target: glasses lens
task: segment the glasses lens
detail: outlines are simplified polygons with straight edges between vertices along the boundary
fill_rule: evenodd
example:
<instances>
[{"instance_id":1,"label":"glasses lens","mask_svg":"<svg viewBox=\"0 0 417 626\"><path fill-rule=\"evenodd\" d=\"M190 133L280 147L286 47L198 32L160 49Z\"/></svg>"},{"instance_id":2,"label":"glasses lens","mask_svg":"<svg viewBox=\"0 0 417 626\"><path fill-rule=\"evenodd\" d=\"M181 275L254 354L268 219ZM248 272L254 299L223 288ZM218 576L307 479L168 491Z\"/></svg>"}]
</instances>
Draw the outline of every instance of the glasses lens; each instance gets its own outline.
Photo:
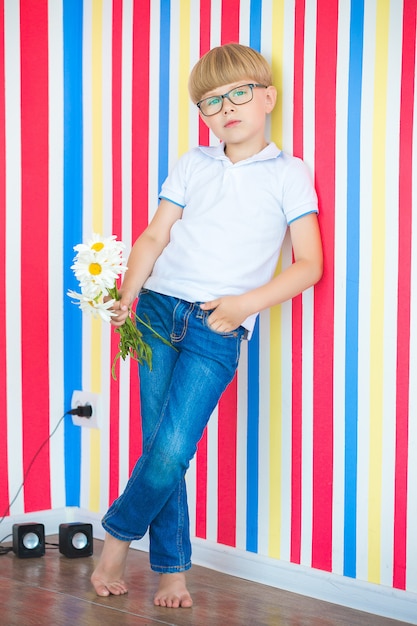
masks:
<instances>
[{"instance_id":1,"label":"glasses lens","mask_svg":"<svg viewBox=\"0 0 417 626\"><path fill-rule=\"evenodd\" d=\"M251 101L253 97L253 85L248 84L246 85L238 86L230 91L226 94L210 97L200 101L198 105L203 115L208 116L217 114L222 108L224 98L228 98L232 104L239 105L247 103Z\"/></svg>"},{"instance_id":2,"label":"glasses lens","mask_svg":"<svg viewBox=\"0 0 417 626\"><path fill-rule=\"evenodd\" d=\"M221 96L212 96L214 97L207 98L201 101L199 105L200 109L204 115L208 116L213 115L217 113L221 110L222 106L222 100L223 100Z\"/></svg>"},{"instance_id":3,"label":"glasses lens","mask_svg":"<svg viewBox=\"0 0 417 626\"><path fill-rule=\"evenodd\" d=\"M248 102L252 99L252 89L251 85L244 85L236 88L232 90L228 93L228 97L233 104L244 104Z\"/></svg>"}]
</instances>

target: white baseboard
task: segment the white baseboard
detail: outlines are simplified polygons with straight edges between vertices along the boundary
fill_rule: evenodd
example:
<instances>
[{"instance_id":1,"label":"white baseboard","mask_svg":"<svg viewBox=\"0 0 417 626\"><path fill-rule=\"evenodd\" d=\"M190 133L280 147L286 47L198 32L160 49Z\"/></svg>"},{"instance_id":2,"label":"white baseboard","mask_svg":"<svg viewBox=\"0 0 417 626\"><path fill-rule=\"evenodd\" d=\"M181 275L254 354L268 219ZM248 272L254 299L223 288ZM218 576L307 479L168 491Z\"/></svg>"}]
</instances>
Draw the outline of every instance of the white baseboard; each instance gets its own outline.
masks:
<instances>
[{"instance_id":1,"label":"white baseboard","mask_svg":"<svg viewBox=\"0 0 417 626\"><path fill-rule=\"evenodd\" d=\"M193 543L193 563L248 580L335 604L412 624L417 624L417 594L350 578L274 559L197 539Z\"/></svg>"},{"instance_id":2,"label":"white baseboard","mask_svg":"<svg viewBox=\"0 0 417 626\"><path fill-rule=\"evenodd\" d=\"M11 541L13 524L20 524L28 522L35 523L43 523L45 527L45 534L48 535L57 534L60 522L61 523L72 521L70 517L72 508L62 508L54 510L40 511L32 513L14 515L4 518L0 525L0 541Z\"/></svg>"},{"instance_id":3,"label":"white baseboard","mask_svg":"<svg viewBox=\"0 0 417 626\"><path fill-rule=\"evenodd\" d=\"M244 579L339 605L412 624L417 626L417 594L350 578L286 562L280 561L196 538L193 542L193 562L198 565ZM100 523L101 515L74 507L14 516L5 518L0 526L0 539L12 533L13 523L23 523L27 521L44 523L46 535L57 534L60 523L73 521L88 522L93 525L93 534L96 539L104 539L104 531ZM131 548L148 551L148 540L145 536L141 541L133 542Z\"/></svg>"}]
</instances>

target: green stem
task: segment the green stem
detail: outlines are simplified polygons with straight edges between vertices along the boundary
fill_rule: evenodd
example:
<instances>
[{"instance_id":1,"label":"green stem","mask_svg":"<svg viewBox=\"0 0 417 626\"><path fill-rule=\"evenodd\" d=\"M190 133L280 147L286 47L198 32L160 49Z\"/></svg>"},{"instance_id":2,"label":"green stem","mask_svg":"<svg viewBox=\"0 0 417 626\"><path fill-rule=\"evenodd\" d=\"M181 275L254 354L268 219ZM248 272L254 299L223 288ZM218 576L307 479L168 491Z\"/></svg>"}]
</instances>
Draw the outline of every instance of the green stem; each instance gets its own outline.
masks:
<instances>
[{"instance_id":1,"label":"green stem","mask_svg":"<svg viewBox=\"0 0 417 626\"><path fill-rule=\"evenodd\" d=\"M119 336L119 351L114 358L111 370L113 379L117 380L115 369L118 358L125 360L128 356L134 360L141 364L146 363L151 370L152 368L152 351L150 347L142 338L143 335L130 316L132 312L136 321L144 326L153 333L153 335L167 345L177 350L172 344L153 329L149 320L145 321L139 317L136 313L129 309L129 315L123 325L114 329ZM108 291L109 295L116 300L120 300L120 296L116 286Z\"/></svg>"}]
</instances>

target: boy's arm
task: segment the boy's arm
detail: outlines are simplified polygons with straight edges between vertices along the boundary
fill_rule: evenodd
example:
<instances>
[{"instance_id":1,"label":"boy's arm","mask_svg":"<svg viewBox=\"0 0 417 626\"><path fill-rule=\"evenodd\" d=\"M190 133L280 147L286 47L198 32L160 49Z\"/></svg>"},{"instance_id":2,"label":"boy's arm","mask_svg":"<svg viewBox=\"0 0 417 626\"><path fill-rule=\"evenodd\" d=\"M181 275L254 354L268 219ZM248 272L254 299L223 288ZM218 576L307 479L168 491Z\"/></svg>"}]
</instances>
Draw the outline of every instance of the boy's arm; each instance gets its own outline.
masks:
<instances>
[{"instance_id":1,"label":"boy's arm","mask_svg":"<svg viewBox=\"0 0 417 626\"><path fill-rule=\"evenodd\" d=\"M291 223L290 230L294 257L294 261L291 265L265 285L238 296L227 296L206 303L201 307L206 310L214 309L208 319L210 326L218 332L228 332L238 327L250 315L291 299L309 287L315 284L322 277L323 265L322 246L317 216L314 212L300 218Z\"/></svg>"},{"instance_id":2,"label":"boy's arm","mask_svg":"<svg viewBox=\"0 0 417 626\"><path fill-rule=\"evenodd\" d=\"M152 270L156 260L169 242L171 226L182 216L182 208L166 199L162 199L154 216L148 226L135 242L130 253L127 263L128 269L125 274L120 292L121 298L112 306L113 310L118 311L118 315L112 318L111 323L115 326L122 326L128 315L129 309Z\"/></svg>"}]
</instances>

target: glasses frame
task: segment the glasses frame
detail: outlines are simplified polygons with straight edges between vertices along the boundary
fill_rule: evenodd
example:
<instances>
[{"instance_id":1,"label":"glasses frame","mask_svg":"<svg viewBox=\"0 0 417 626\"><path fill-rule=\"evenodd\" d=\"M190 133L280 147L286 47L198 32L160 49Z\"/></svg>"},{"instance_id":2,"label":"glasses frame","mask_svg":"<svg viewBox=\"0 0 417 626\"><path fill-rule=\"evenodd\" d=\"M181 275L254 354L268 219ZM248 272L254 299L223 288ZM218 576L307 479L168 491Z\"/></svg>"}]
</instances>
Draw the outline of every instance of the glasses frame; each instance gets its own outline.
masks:
<instances>
[{"instance_id":1,"label":"glasses frame","mask_svg":"<svg viewBox=\"0 0 417 626\"><path fill-rule=\"evenodd\" d=\"M221 112L223 108L224 100L227 98L232 104L236 106L240 106L248 103L253 100L253 88L262 88L266 89L268 87L265 85L254 83L247 83L245 84L239 85L233 88L224 94L214 95L203 99L196 103L196 105L203 116L210 117L217 114ZM250 87L251 95L250 99L243 103L238 103L234 102L230 95L233 92L243 87ZM213 113L204 113L201 108L202 103L208 100L210 100L213 98L221 98L221 105L219 110Z\"/></svg>"}]
</instances>

